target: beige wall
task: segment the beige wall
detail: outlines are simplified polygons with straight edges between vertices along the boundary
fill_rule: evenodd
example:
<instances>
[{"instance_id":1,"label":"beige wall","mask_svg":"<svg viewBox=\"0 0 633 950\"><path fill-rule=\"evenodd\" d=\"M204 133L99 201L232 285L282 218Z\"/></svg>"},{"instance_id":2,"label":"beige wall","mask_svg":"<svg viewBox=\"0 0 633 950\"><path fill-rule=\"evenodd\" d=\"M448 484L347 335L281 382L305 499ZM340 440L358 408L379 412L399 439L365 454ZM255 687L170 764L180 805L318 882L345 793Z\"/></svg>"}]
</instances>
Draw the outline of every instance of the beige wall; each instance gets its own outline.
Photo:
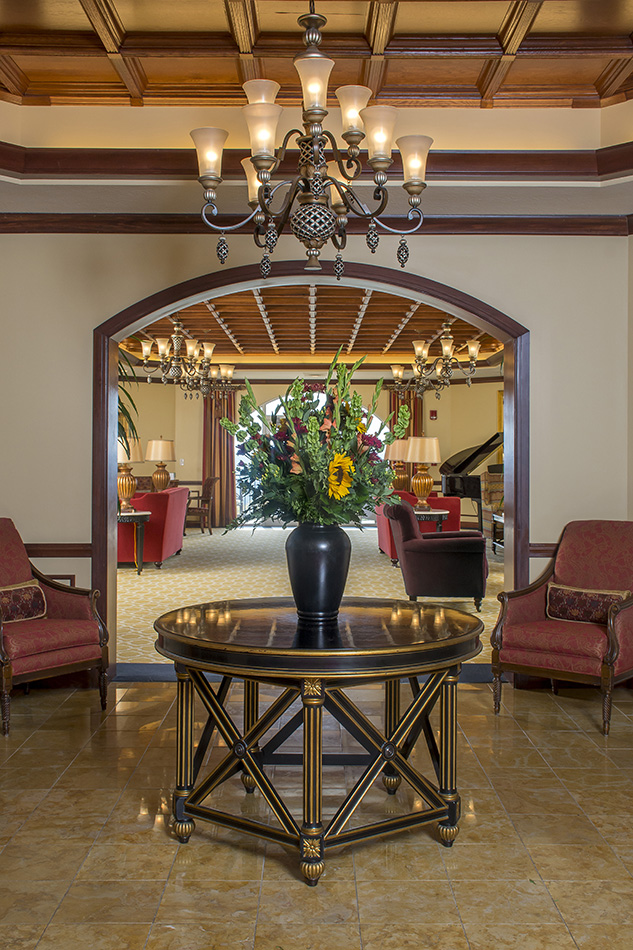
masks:
<instances>
[{"instance_id":1,"label":"beige wall","mask_svg":"<svg viewBox=\"0 0 633 950\"><path fill-rule=\"evenodd\" d=\"M576 517L626 518L628 514L629 443L627 425L629 348L628 247L627 239L582 237L426 236L414 240L409 269L479 297L531 329L531 541L555 540L564 522ZM86 541L90 539L92 387L92 329L119 310L176 282L208 272L213 260L213 240L207 236L1 235L0 239L2 348L0 362L3 409L0 419L3 463L0 467L2 513L14 517L26 541ZM231 238L231 264L255 259L251 238ZM345 258L374 263L362 239L353 239ZM297 258L294 238L283 238L274 259ZM387 267L395 256L396 240L383 239L379 264ZM29 351L28 380L15 354L24 352L25 341ZM605 473L606 491L595 491L595 465Z\"/></svg>"}]
</instances>

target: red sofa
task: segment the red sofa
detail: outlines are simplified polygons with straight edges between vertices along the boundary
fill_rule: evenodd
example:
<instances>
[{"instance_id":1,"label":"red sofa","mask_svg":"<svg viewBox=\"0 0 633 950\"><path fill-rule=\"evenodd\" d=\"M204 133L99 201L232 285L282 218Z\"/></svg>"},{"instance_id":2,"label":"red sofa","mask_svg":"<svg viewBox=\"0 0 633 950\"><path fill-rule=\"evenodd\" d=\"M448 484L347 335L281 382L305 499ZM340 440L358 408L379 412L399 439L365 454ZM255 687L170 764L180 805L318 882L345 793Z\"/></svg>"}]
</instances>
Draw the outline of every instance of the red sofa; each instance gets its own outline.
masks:
<instances>
[{"instance_id":1,"label":"red sofa","mask_svg":"<svg viewBox=\"0 0 633 950\"><path fill-rule=\"evenodd\" d=\"M144 540L143 563L153 562L160 568L164 560L173 555L179 553L183 545L183 535L189 492L188 487L175 487L159 492L152 492L134 495L130 503L137 511L151 511L150 519L145 525ZM130 523L118 523L118 559L119 563L134 562L134 525Z\"/></svg>"},{"instance_id":2,"label":"red sofa","mask_svg":"<svg viewBox=\"0 0 633 950\"><path fill-rule=\"evenodd\" d=\"M456 497L442 497L432 494L427 500L431 508L448 510L449 514L443 523L442 528L443 532L450 532L459 531L461 527L461 500ZM378 544L379 550L386 554L395 566L398 562L398 557L390 523L383 511L384 505L376 507L376 521L378 532ZM404 491L394 493L414 506L417 502L417 498L414 494ZM437 525L433 522L424 523L424 533L432 533L437 531Z\"/></svg>"}]
</instances>

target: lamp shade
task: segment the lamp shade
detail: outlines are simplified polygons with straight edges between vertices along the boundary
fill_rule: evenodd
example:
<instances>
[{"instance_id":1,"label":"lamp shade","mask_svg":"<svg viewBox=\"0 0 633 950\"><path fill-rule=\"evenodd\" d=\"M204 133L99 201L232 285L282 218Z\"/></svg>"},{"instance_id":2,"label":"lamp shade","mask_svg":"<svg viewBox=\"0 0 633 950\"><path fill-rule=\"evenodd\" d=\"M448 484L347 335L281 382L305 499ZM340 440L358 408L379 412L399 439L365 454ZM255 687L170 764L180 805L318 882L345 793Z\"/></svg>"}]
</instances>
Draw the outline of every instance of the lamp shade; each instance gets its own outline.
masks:
<instances>
[{"instance_id":1,"label":"lamp shade","mask_svg":"<svg viewBox=\"0 0 633 950\"><path fill-rule=\"evenodd\" d=\"M148 441L146 456L146 461L162 462L175 461L175 455L174 442L171 440L164 440L152 440Z\"/></svg>"},{"instance_id":2,"label":"lamp shade","mask_svg":"<svg viewBox=\"0 0 633 950\"><path fill-rule=\"evenodd\" d=\"M248 127L251 151L252 156L274 156L277 127L282 111L282 107L272 103L257 102L243 107L242 111Z\"/></svg>"},{"instance_id":3,"label":"lamp shade","mask_svg":"<svg viewBox=\"0 0 633 950\"><path fill-rule=\"evenodd\" d=\"M386 446L384 457L390 461L406 461L408 453L408 440L404 439L397 439Z\"/></svg>"},{"instance_id":4,"label":"lamp shade","mask_svg":"<svg viewBox=\"0 0 633 950\"><path fill-rule=\"evenodd\" d=\"M360 115L363 121L367 138L368 160L389 160L391 156L393 135L397 116L397 109L392 106L371 106L361 110Z\"/></svg>"},{"instance_id":5,"label":"lamp shade","mask_svg":"<svg viewBox=\"0 0 633 950\"><path fill-rule=\"evenodd\" d=\"M359 113L365 108L372 94L372 90L368 87L357 85L346 85L336 89L335 94L339 101L341 109L342 127L342 132L363 132L363 122Z\"/></svg>"},{"instance_id":6,"label":"lamp shade","mask_svg":"<svg viewBox=\"0 0 633 950\"><path fill-rule=\"evenodd\" d=\"M401 153L405 184L418 183L424 182L429 149L433 142L431 137L423 135L407 135L396 139L396 145Z\"/></svg>"},{"instance_id":7,"label":"lamp shade","mask_svg":"<svg viewBox=\"0 0 633 950\"><path fill-rule=\"evenodd\" d=\"M439 464L441 461L439 445L439 440L434 437L412 437L407 440L408 444L408 448L407 461L425 464Z\"/></svg>"},{"instance_id":8,"label":"lamp shade","mask_svg":"<svg viewBox=\"0 0 633 950\"><path fill-rule=\"evenodd\" d=\"M144 462L141 445L138 440L128 439L129 448L129 452L121 442L118 442L117 447L117 462L121 464Z\"/></svg>"},{"instance_id":9,"label":"lamp shade","mask_svg":"<svg viewBox=\"0 0 633 950\"><path fill-rule=\"evenodd\" d=\"M321 55L310 55L305 52L295 57L294 64L299 76L302 86L304 111L315 109L325 109L327 102L327 91L330 74L334 65L334 61Z\"/></svg>"},{"instance_id":10,"label":"lamp shade","mask_svg":"<svg viewBox=\"0 0 633 950\"><path fill-rule=\"evenodd\" d=\"M200 128L194 130L190 133L196 148L200 177L213 177L221 180L222 152L228 135L227 131L216 128Z\"/></svg>"},{"instance_id":11,"label":"lamp shade","mask_svg":"<svg viewBox=\"0 0 633 950\"><path fill-rule=\"evenodd\" d=\"M272 80L260 79L249 80L241 85L247 97L249 104L262 103L274 103L277 95L280 89L280 84Z\"/></svg>"},{"instance_id":12,"label":"lamp shade","mask_svg":"<svg viewBox=\"0 0 633 950\"><path fill-rule=\"evenodd\" d=\"M241 159L241 164L245 173L247 182L248 196L248 202L251 207L255 207L258 202L258 195L260 184L257 176L257 172L250 158Z\"/></svg>"}]
</instances>

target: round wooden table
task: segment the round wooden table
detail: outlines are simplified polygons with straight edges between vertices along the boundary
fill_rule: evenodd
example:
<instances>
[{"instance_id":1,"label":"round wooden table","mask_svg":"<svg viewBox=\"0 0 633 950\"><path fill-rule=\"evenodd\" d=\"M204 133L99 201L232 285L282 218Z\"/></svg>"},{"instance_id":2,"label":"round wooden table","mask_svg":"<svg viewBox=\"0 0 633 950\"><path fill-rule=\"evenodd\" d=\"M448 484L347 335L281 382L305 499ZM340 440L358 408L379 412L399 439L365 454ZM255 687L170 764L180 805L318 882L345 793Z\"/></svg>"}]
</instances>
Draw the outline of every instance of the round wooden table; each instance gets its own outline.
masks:
<instances>
[{"instance_id":1,"label":"round wooden table","mask_svg":"<svg viewBox=\"0 0 633 950\"><path fill-rule=\"evenodd\" d=\"M177 770L173 804L175 834L186 843L199 818L299 849L301 870L308 884L316 884L323 870L326 850L437 821L441 843L451 846L458 832L460 801L456 785L456 688L462 662L480 653L481 620L446 606L364 598L344 598L334 627L300 627L292 598L261 598L201 604L167 612L155 622L157 652L174 661L177 675ZM394 794L403 778L426 805L425 809L345 830L345 825L380 774L387 793ZM280 827L215 809L204 803L213 790L239 771L247 793L259 789ZM326 825L322 819L323 765L364 765L364 772ZM273 764L302 766L303 818L301 825L291 813L266 771ZM372 682L385 682L385 723L382 731L363 713L344 690ZM363 754L322 753L322 720L325 708L362 747ZM233 677L244 680L244 728L240 730L227 711L225 703ZM196 780L216 727L227 747L226 756L201 781ZM408 760L420 735L426 741L434 771L433 779L423 776ZM194 699L197 694L209 716L198 742L194 744ZM278 685L282 692L260 713L259 683ZM302 726L303 753L279 751L285 741ZM412 702L403 714L400 709L400 679L408 678L413 692ZM265 741L270 730L298 699L299 710ZM428 718L439 699L439 744ZM204 672L223 675L215 689Z\"/></svg>"}]
</instances>

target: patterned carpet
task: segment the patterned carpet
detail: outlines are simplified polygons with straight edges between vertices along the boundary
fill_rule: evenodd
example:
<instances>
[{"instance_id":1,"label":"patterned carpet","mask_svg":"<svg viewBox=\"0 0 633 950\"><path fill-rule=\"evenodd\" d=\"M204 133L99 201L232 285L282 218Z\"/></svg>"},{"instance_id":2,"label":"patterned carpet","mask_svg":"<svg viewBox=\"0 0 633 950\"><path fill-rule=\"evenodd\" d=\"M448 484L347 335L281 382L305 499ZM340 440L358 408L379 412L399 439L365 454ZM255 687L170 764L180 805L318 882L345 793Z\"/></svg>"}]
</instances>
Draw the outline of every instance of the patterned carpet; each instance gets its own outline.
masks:
<instances>
[{"instance_id":1,"label":"patterned carpet","mask_svg":"<svg viewBox=\"0 0 633 950\"><path fill-rule=\"evenodd\" d=\"M287 573L284 546L289 532L279 528L259 528L254 531L244 528L224 534L217 528L211 536L194 532L187 535L181 555L169 558L160 569L148 563L139 577L131 564L118 569L118 604L117 619L118 637L117 664L165 663L154 649L153 621L163 613L174 608L217 599L263 596L290 596L291 592ZM376 528L347 529L352 542L351 564L345 594L350 595L406 599L400 570L392 566L390 560L378 550ZM503 558L488 551L490 571L486 595L480 615L485 624L482 653L471 663L486 664L490 662L490 633L498 614L497 593L503 589ZM474 601L451 598L446 602L458 609L474 613Z\"/></svg>"}]
</instances>

